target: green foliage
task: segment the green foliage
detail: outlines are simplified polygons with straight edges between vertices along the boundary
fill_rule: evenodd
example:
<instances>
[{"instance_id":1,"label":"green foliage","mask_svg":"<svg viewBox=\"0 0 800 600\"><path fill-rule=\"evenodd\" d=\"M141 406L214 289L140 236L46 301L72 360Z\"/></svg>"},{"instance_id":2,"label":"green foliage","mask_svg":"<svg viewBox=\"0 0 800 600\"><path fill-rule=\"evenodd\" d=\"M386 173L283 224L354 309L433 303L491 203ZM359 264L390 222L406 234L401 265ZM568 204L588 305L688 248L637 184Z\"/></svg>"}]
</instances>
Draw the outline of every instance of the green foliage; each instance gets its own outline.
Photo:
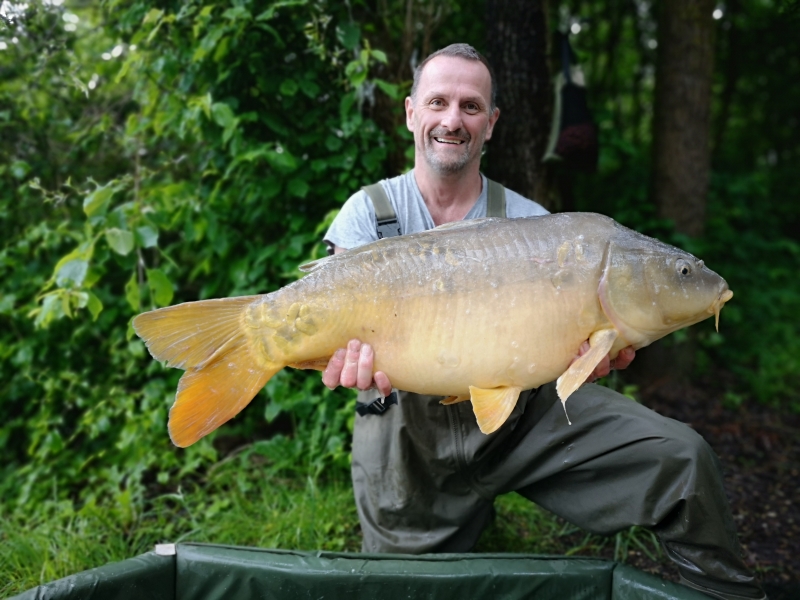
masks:
<instances>
[{"instance_id":1,"label":"green foliage","mask_svg":"<svg viewBox=\"0 0 800 600\"><path fill-rule=\"evenodd\" d=\"M173 481L218 458L213 435L184 451L172 448L164 427L179 375L153 362L128 325L137 312L186 300L260 293L275 289L298 277L297 265L320 253L321 222L355 189L380 177L390 141L359 109L365 85L376 86L369 70L387 58L363 40L345 5L307 0L186 2L154 6L152 2L107 0L99 8L32 6L2 25L1 38L19 40L0 53L0 210L4 245L0 251L0 308L1 444L7 448L0 491L5 501L23 503L51 496L89 501L123 491L144 495L146 480ZM294 430L253 450L278 456L278 463L317 477L327 466L347 467L346 426L353 399L324 390L317 374L281 375L268 389L267 421L286 411L294 421ZM218 434L248 441L264 423L264 411L250 410Z\"/></svg>"},{"instance_id":2,"label":"green foliage","mask_svg":"<svg viewBox=\"0 0 800 600\"><path fill-rule=\"evenodd\" d=\"M585 70L590 103L600 129L600 157L598 173L574 177L577 209L606 213L630 227L693 252L727 280L735 295L722 311L719 334L706 324L695 328L698 336L698 369L722 368L737 375L736 389L726 391L729 405L738 406L746 396L799 411L800 364L800 322L795 318L800 307L800 282L795 275L800 267L800 206L797 202L797 158L800 153L796 107L800 101L800 88L785 83L800 75L800 63L788 57L798 55L797 17L777 12L772 2L743 1L726 6L718 30L712 138L714 142L711 183L707 208L706 234L699 240L676 235L671 224L658 218L654 206L648 201L651 110L649 105L654 81L656 20L648 5L636 13L616 4L588 3L577 0L561 4L562 27L581 22L580 32L571 39ZM609 7L612 14L598 18ZM763 47L763 53L747 49Z\"/></svg>"}]
</instances>

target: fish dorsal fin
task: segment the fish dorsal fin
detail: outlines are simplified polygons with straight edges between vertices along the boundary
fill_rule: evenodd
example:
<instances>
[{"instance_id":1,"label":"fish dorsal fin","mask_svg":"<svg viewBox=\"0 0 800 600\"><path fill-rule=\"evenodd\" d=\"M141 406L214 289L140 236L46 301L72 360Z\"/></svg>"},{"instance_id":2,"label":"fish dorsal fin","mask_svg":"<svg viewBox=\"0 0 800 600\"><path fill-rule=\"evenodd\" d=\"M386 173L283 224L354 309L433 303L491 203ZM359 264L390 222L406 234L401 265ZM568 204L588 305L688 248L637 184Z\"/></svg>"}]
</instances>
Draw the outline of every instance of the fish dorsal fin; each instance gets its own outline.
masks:
<instances>
[{"instance_id":1,"label":"fish dorsal fin","mask_svg":"<svg viewBox=\"0 0 800 600\"><path fill-rule=\"evenodd\" d=\"M484 217L480 218L463 220L445 223L434 228L433 231L449 230L473 226L491 221L504 220L498 217Z\"/></svg>"},{"instance_id":2,"label":"fish dorsal fin","mask_svg":"<svg viewBox=\"0 0 800 600\"><path fill-rule=\"evenodd\" d=\"M314 260L303 264L297 267L301 272L308 273L317 269L323 266L332 259L334 259L336 255L331 255Z\"/></svg>"},{"instance_id":3,"label":"fish dorsal fin","mask_svg":"<svg viewBox=\"0 0 800 600\"><path fill-rule=\"evenodd\" d=\"M616 329L604 329L592 333L589 339L590 350L578 358L557 380L557 392L564 406L570 395L584 383L604 356L608 354L618 336Z\"/></svg>"},{"instance_id":4,"label":"fish dorsal fin","mask_svg":"<svg viewBox=\"0 0 800 600\"><path fill-rule=\"evenodd\" d=\"M481 432L485 434L489 434L495 431L505 422L515 406L522 388L517 386L504 386L490 389L486 389L470 386L469 389L474 412Z\"/></svg>"}]
</instances>

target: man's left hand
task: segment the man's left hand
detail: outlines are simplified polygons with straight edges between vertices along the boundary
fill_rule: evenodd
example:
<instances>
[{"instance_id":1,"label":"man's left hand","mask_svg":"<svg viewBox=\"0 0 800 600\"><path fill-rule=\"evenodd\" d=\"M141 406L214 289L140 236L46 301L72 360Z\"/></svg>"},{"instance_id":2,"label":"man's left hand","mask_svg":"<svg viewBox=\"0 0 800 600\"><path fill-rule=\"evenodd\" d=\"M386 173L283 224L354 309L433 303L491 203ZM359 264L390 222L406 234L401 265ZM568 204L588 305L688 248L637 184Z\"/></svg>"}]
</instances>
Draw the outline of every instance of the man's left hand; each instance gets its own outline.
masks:
<instances>
[{"instance_id":1,"label":"man's left hand","mask_svg":"<svg viewBox=\"0 0 800 600\"><path fill-rule=\"evenodd\" d=\"M635 351L631 345L620 350L616 358L612 360L608 354L600 361L592 373L585 382L590 383L598 379L606 376L613 370L621 370L627 368L635 358ZM573 361L584 354L589 351L590 347L588 340L583 342L579 350L579 354Z\"/></svg>"}]
</instances>

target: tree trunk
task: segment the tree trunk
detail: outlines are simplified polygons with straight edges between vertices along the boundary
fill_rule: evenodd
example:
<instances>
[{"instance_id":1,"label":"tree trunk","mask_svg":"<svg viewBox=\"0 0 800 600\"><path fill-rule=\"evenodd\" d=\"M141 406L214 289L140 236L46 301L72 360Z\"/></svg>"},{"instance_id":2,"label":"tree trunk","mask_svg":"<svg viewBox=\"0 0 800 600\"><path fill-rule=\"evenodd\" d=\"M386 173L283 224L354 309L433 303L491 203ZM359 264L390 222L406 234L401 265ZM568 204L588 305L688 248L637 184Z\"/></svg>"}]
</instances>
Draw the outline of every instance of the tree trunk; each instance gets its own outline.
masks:
<instances>
[{"instance_id":1,"label":"tree trunk","mask_svg":"<svg viewBox=\"0 0 800 600\"><path fill-rule=\"evenodd\" d=\"M487 57L494 68L498 90L497 101L501 114L488 147L487 175L524 196L535 200L552 211L559 207L559 193L553 168L543 163L553 112L553 89L550 71L549 36L547 13L547 0L488 0L487 5Z\"/></svg>"},{"instance_id":2,"label":"tree trunk","mask_svg":"<svg viewBox=\"0 0 800 600\"><path fill-rule=\"evenodd\" d=\"M710 165L710 117L714 40L713 11L716 0L661 0L658 27L658 54L655 90L653 168L651 195L660 216L673 221L677 231L692 236L702 235L704 229L706 202Z\"/></svg>"}]
</instances>

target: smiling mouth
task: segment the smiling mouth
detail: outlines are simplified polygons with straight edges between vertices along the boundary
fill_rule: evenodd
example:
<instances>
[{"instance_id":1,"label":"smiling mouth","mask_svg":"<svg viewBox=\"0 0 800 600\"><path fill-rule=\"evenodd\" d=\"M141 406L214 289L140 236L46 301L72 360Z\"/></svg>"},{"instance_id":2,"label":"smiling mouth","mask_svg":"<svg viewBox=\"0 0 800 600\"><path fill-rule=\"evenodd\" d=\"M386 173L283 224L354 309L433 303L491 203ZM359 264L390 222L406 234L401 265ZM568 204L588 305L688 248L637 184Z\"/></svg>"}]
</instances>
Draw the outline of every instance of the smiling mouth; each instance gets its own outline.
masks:
<instances>
[{"instance_id":1,"label":"smiling mouth","mask_svg":"<svg viewBox=\"0 0 800 600\"><path fill-rule=\"evenodd\" d=\"M438 137L434 137L433 139L438 142L443 144L456 145L460 145L465 143L465 140L449 139Z\"/></svg>"}]
</instances>

